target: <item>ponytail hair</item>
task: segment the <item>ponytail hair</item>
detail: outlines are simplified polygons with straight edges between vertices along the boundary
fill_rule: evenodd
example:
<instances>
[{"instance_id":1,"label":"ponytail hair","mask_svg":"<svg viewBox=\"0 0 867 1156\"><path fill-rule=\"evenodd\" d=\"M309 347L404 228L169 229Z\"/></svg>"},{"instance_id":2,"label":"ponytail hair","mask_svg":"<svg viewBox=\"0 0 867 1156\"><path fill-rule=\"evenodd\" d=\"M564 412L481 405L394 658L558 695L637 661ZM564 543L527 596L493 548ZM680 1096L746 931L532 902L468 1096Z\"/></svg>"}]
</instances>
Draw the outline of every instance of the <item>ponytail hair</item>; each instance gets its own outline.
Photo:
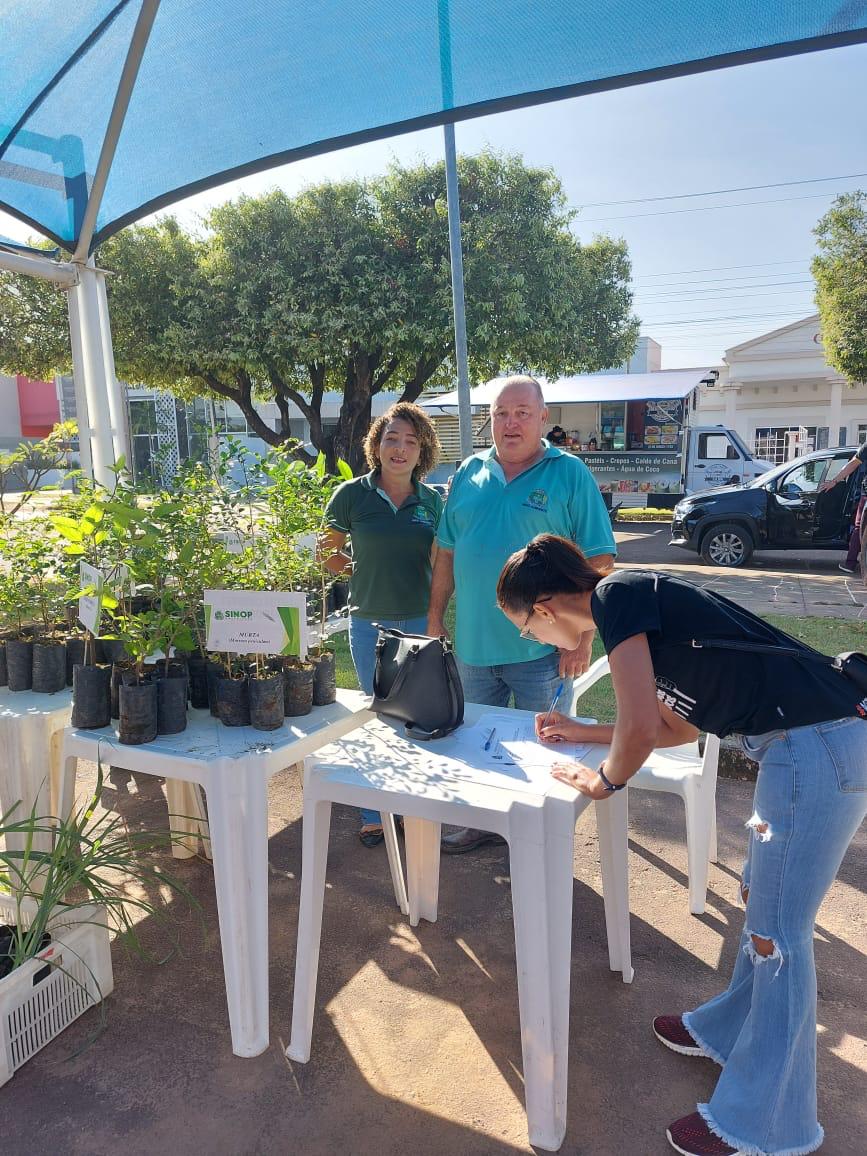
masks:
<instances>
[{"instance_id":1,"label":"ponytail hair","mask_svg":"<svg viewBox=\"0 0 867 1156\"><path fill-rule=\"evenodd\" d=\"M594 590L603 577L589 562L573 542L552 534L541 534L534 538L527 546L511 555L505 564L499 578L497 588L497 603L501 609L520 614L529 612L536 603L552 595L584 593Z\"/></svg>"}]
</instances>

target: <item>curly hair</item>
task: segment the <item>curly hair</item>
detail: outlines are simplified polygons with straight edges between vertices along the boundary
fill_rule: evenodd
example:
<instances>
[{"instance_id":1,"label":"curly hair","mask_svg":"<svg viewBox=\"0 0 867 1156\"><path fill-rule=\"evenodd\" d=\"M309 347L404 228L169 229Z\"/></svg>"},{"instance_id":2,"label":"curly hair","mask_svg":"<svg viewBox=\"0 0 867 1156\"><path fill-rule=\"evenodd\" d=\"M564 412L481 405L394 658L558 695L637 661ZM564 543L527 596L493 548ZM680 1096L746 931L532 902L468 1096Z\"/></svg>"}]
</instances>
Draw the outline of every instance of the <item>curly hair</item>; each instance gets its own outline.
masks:
<instances>
[{"instance_id":1,"label":"curly hair","mask_svg":"<svg viewBox=\"0 0 867 1156\"><path fill-rule=\"evenodd\" d=\"M423 409L413 403L405 402L397 402L372 422L364 441L364 450L368 464L372 470L380 469L379 445L387 425L394 420L403 420L413 427L419 443L419 460L413 471L412 478L416 481L426 476L437 464L441 455L441 448L434 425Z\"/></svg>"}]
</instances>

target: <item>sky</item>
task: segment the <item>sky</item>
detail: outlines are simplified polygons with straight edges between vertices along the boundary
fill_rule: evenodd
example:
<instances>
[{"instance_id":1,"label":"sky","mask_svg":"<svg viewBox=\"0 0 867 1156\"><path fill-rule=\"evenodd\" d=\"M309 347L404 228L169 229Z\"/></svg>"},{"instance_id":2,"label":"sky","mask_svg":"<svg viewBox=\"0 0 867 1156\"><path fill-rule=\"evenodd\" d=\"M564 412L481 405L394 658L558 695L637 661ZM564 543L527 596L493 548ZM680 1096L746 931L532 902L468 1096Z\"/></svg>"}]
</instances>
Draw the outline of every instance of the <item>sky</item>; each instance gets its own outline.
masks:
<instances>
[{"instance_id":1,"label":"sky","mask_svg":"<svg viewBox=\"0 0 867 1156\"><path fill-rule=\"evenodd\" d=\"M867 119L864 115L864 79L867 75L867 44L643 85L476 119L455 126L458 152L474 153L485 147L522 156L527 164L553 168L578 214L572 228L582 242L601 232L626 238L632 262L635 304L643 332L661 343L663 368L718 365L726 349L815 312L809 264L816 249L812 229L838 193L867 187ZM277 186L291 194L314 182L380 174L394 158L404 163L443 156L441 128L363 145L273 169L178 203L171 210L187 227L195 227L211 206L244 193L253 195ZM31 231L0 213L0 233L25 241Z\"/></svg>"}]
</instances>

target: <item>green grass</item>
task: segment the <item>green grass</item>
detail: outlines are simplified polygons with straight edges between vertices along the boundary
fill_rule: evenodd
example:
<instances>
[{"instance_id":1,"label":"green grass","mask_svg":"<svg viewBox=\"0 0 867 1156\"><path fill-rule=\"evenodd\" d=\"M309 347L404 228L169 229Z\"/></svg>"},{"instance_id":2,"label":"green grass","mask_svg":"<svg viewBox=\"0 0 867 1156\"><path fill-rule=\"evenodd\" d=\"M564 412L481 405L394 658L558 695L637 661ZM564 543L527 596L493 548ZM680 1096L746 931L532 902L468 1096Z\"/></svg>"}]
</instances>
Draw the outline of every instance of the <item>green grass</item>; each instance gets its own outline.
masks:
<instances>
[{"instance_id":1,"label":"green grass","mask_svg":"<svg viewBox=\"0 0 867 1156\"><path fill-rule=\"evenodd\" d=\"M849 650L867 651L867 623L826 618L777 615L765 615L766 620L776 627L825 654L832 655ZM602 722L614 722L615 706L610 680L603 679L583 695L580 701L581 715L595 718ZM345 632L335 636L337 686L356 690L358 685L349 650L348 637ZM603 655L602 644L597 635L593 648L593 660ZM454 629L453 611L450 606L446 624L450 630Z\"/></svg>"}]
</instances>

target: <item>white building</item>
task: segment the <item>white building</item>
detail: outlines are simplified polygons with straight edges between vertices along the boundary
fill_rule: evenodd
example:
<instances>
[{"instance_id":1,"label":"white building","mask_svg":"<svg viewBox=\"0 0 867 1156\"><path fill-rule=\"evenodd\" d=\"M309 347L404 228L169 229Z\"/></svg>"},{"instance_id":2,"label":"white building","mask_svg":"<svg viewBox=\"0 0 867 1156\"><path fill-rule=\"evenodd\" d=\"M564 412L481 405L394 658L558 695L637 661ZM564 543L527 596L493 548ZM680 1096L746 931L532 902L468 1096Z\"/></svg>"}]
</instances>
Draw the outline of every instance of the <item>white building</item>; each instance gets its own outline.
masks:
<instances>
[{"instance_id":1,"label":"white building","mask_svg":"<svg viewBox=\"0 0 867 1156\"><path fill-rule=\"evenodd\" d=\"M695 420L703 424L721 424L737 431L759 457L778 462L813 449L845 445L856 446L867 439L867 384L850 385L825 360L817 313L804 319L726 350L717 384L701 388Z\"/></svg>"}]
</instances>

